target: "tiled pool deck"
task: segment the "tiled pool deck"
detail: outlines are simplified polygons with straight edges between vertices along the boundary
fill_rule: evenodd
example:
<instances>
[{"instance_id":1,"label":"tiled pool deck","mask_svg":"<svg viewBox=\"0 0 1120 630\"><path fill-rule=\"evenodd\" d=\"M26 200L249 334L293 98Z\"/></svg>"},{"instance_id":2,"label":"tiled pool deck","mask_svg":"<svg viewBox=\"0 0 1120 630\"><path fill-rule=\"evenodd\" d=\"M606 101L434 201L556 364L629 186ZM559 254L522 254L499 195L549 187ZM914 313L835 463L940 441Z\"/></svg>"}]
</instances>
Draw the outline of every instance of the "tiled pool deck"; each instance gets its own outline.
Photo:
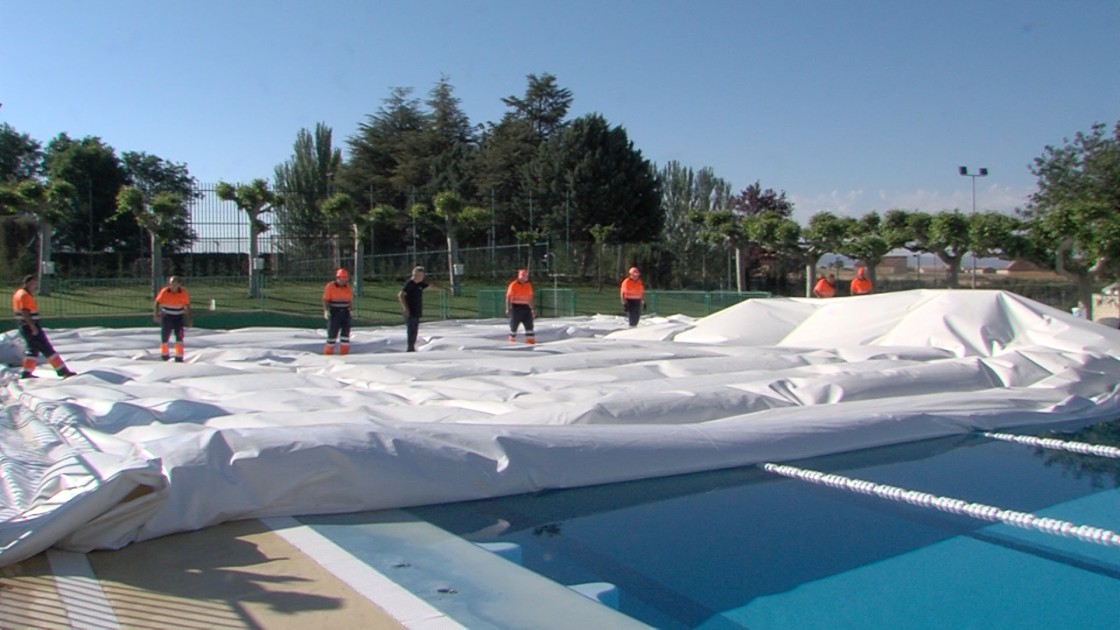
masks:
<instances>
[{"instance_id":1,"label":"tiled pool deck","mask_svg":"<svg viewBox=\"0 0 1120 630\"><path fill-rule=\"evenodd\" d=\"M118 550L80 554L53 550L0 570L0 628L299 628L534 628L643 627L638 622L400 511L315 517L309 522L291 518L240 521L139 543Z\"/></svg>"}]
</instances>

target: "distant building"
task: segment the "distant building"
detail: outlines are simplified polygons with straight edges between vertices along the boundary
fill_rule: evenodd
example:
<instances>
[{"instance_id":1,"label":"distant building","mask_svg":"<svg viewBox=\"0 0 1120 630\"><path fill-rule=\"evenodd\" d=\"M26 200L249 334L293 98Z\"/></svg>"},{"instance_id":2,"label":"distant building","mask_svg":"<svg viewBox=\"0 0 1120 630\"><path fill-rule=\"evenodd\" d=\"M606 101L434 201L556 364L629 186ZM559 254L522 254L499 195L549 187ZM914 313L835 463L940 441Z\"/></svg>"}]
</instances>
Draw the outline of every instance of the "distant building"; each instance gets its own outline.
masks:
<instances>
[{"instance_id":1,"label":"distant building","mask_svg":"<svg viewBox=\"0 0 1120 630\"><path fill-rule=\"evenodd\" d=\"M1006 268L997 270L996 274L1027 279L1049 279L1058 278L1061 276L1055 272L1025 260L1013 260Z\"/></svg>"},{"instance_id":2,"label":"distant building","mask_svg":"<svg viewBox=\"0 0 1120 630\"><path fill-rule=\"evenodd\" d=\"M883 258L875 270L877 276L904 275L908 272L908 261L910 257L906 255L890 255Z\"/></svg>"}]
</instances>

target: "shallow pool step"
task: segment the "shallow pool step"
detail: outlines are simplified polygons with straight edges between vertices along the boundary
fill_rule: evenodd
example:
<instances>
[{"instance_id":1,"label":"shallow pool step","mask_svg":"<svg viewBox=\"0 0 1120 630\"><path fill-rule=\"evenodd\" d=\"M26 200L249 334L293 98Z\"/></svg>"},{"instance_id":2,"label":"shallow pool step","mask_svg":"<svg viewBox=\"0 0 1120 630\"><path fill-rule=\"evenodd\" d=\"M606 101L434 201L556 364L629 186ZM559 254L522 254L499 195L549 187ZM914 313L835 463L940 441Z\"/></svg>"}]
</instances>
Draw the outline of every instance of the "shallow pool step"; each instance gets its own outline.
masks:
<instances>
[{"instance_id":1,"label":"shallow pool step","mask_svg":"<svg viewBox=\"0 0 1120 630\"><path fill-rule=\"evenodd\" d=\"M402 510L309 516L292 519L322 536L358 561L373 569L444 614L448 622L469 628L522 628L547 626L554 620L563 620L566 627L622 629L648 627L610 607L589 602L587 592L567 588L520 566L521 547L512 543L499 543L494 551L467 541ZM518 561L504 562L497 556ZM590 599L601 601L593 594Z\"/></svg>"},{"instance_id":2,"label":"shallow pool step","mask_svg":"<svg viewBox=\"0 0 1120 630\"><path fill-rule=\"evenodd\" d=\"M596 601L615 610L619 610L619 590L615 585L608 582L590 582L581 584L569 585L567 588L583 596ZM522 550L519 544L508 542L491 542L487 543L474 543L479 547L520 566L522 562Z\"/></svg>"}]
</instances>

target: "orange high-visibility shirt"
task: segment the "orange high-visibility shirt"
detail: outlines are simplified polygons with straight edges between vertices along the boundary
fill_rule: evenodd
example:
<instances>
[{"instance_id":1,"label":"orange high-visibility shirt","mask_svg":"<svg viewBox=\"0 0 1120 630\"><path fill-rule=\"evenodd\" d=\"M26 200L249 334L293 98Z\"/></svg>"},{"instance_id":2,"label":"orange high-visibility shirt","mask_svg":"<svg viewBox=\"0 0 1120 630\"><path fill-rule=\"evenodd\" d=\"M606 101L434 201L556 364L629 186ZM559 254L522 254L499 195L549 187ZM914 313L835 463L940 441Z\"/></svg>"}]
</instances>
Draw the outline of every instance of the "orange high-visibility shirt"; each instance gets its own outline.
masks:
<instances>
[{"instance_id":1,"label":"orange high-visibility shirt","mask_svg":"<svg viewBox=\"0 0 1120 630\"><path fill-rule=\"evenodd\" d=\"M29 311L32 320L38 320L39 316L37 308L37 304L33 295L24 288L19 288L13 295L13 311L18 320L21 316L21 312L25 309Z\"/></svg>"},{"instance_id":2,"label":"orange high-visibility shirt","mask_svg":"<svg viewBox=\"0 0 1120 630\"><path fill-rule=\"evenodd\" d=\"M323 295L323 300L331 308L349 308L352 304L352 290L349 284L340 286L335 281L331 281L326 285Z\"/></svg>"},{"instance_id":3,"label":"orange high-visibility shirt","mask_svg":"<svg viewBox=\"0 0 1120 630\"><path fill-rule=\"evenodd\" d=\"M829 282L826 278L823 277L819 279L814 288L814 293L820 297L824 297L829 298L835 296L835 285Z\"/></svg>"},{"instance_id":4,"label":"orange high-visibility shirt","mask_svg":"<svg viewBox=\"0 0 1120 630\"><path fill-rule=\"evenodd\" d=\"M635 280L628 276L622 281L620 291L622 300L633 299L640 300L644 299L644 287L643 282L639 279Z\"/></svg>"},{"instance_id":5,"label":"orange high-visibility shirt","mask_svg":"<svg viewBox=\"0 0 1120 630\"><path fill-rule=\"evenodd\" d=\"M850 291L852 295L857 295L868 294L872 292L872 283L870 279L866 277L862 278L857 277L852 279L850 286Z\"/></svg>"},{"instance_id":6,"label":"orange high-visibility shirt","mask_svg":"<svg viewBox=\"0 0 1120 630\"><path fill-rule=\"evenodd\" d=\"M162 314L167 315L183 315L186 309L190 304L189 294L186 289L180 288L180 291L172 291L169 287L165 287L160 290L155 299L156 304L159 305Z\"/></svg>"},{"instance_id":7,"label":"orange high-visibility shirt","mask_svg":"<svg viewBox=\"0 0 1120 630\"><path fill-rule=\"evenodd\" d=\"M515 280L510 283L507 289L506 295L507 301L512 304L517 304L532 305L533 299L533 289L530 282L520 282Z\"/></svg>"}]
</instances>

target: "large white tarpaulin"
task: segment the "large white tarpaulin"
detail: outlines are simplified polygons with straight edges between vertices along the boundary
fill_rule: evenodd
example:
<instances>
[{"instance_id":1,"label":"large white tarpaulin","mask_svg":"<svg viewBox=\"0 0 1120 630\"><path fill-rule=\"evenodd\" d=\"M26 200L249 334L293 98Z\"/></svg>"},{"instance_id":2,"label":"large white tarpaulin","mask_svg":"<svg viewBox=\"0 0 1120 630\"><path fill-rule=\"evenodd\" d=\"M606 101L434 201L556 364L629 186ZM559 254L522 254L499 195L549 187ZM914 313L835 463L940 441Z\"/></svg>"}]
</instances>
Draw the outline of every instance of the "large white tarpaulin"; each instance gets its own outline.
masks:
<instances>
[{"instance_id":1,"label":"large white tarpaulin","mask_svg":"<svg viewBox=\"0 0 1120 630\"><path fill-rule=\"evenodd\" d=\"M973 431L1104 419L1120 415L1120 332L1002 291L914 291L852 298L752 300L699 321L684 317L648 317L634 330L614 316L538 320L538 345L510 344L502 320L423 323L419 353L403 353L402 327L357 329L349 356L322 356L323 331L273 328L189 332L187 364L158 362L155 329L48 330L57 348L80 375L60 381L43 365L36 380L16 380L11 369L0 394L0 567L54 546L77 550L108 548L242 518L406 507L779 461ZM9 332L0 350L18 361L19 338Z\"/></svg>"}]
</instances>

